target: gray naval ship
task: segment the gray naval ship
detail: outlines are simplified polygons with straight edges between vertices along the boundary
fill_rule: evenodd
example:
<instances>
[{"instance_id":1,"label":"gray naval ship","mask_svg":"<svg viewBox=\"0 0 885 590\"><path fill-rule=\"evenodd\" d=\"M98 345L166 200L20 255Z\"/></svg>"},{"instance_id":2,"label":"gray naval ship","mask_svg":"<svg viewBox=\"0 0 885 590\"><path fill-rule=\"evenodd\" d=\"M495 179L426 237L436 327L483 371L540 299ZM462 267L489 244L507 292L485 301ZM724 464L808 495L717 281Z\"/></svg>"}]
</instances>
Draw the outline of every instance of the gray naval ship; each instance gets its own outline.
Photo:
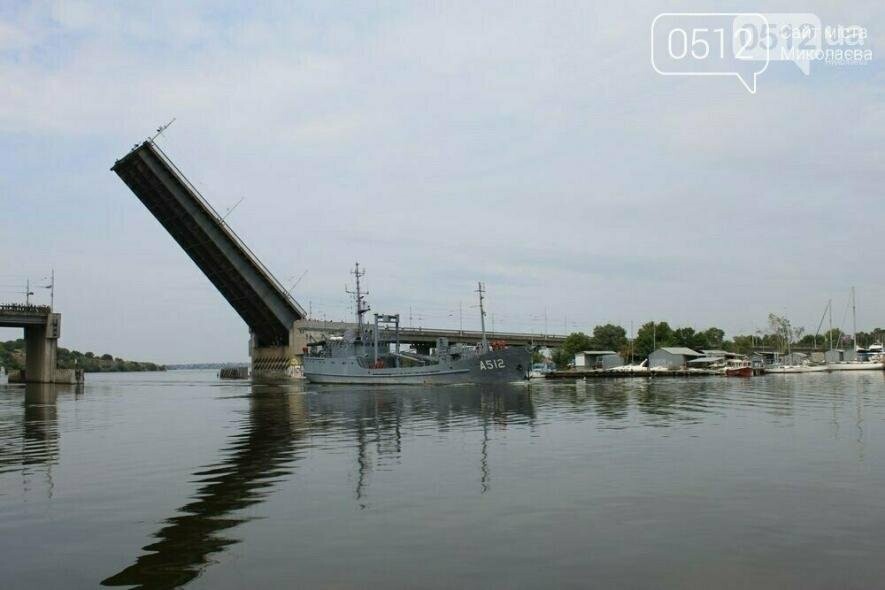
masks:
<instances>
[{"instance_id":1,"label":"gray naval ship","mask_svg":"<svg viewBox=\"0 0 885 590\"><path fill-rule=\"evenodd\" d=\"M359 281L364 274L357 262L354 272L356 289L352 292L356 304L357 328L341 337L329 338L309 345L303 360L304 377L314 383L345 384L401 384L412 385L516 382L526 379L531 366L531 351L526 348L508 348L498 343L488 343L485 331L484 288L480 282L478 290L482 331L482 342L475 346L450 344L447 338L438 338L431 354L420 354L401 350L399 338L399 315L374 315L374 325L365 325L364 316L369 310Z\"/></svg>"}]
</instances>

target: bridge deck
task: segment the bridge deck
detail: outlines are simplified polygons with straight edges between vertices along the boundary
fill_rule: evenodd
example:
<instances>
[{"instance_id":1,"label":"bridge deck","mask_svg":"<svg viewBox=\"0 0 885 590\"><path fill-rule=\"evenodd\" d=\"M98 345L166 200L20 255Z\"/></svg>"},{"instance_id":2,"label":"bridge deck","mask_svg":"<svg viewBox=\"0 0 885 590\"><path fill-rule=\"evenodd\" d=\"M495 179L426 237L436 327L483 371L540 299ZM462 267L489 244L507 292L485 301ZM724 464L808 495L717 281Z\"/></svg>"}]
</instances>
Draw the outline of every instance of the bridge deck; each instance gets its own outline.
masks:
<instances>
[{"instance_id":1,"label":"bridge deck","mask_svg":"<svg viewBox=\"0 0 885 590\"><path fill-rule=\"evenodd\" d=\"M16 328L30 326L40 326L47 325L50 319L51 309L47 306L28 305L18 304L2 304L0 307L0 327Z\"/></svg>"},{"instance_id":2,"label":"bridge deck","mask_svg":"<svg viewBox=\"0 0 885 590\"><path fill-rule=\"evenodd\" d=\"M304 311L279 282L223 220L156 144L147 140L116 162L112 169L122 179L209 279L253 331L260 345L281 345L288 343L288 334L293 322L306 316Z\"/></svg>"},{"instance_id":3,"label":"bridge deck","mask_svg":"<svg viewBox=\"0 0 885 590\"><path fill-rule=\"evenodd\" d=\"M400 327L400 341L404 343L419 344L432 344L440 337L446 337L451 342L457 342L467 344L473 344L481 341L482 335L480 331L410 327ZM489 341L501 341L513 346L525 345L546 346L561 346L567 336L550 334L502 332L487 332L486 336ZM341 335L347 330L356 330L356 324L351 322L309 320L299 323L296 327L302 332L316 334Z\"/></svg>"}]
</instances>

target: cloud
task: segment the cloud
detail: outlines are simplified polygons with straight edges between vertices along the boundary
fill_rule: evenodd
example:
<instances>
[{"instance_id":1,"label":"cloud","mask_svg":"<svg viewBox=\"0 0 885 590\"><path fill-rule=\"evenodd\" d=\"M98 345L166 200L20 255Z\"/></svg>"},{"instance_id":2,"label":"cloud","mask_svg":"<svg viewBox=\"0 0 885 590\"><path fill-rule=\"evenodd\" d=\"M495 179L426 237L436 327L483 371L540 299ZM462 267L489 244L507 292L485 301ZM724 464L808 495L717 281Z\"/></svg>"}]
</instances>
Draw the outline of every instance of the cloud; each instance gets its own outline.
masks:
<instances>
[{"instance_id":1,"label":"cloud","mask_svg":"<svg viewBox=\"0 0 885 590\"><path fill-rule=\"evenodd\" d=\"M108 170L114 159L169 118L178 118L161 141L178 164L221 211L245 196L230 221L277 274L286 278L310 269L297 294L338 316L348 309L341 287L355 258L368 265L376 308L400 312L411 304L449 326L457 301L470 301L475 280L487 280L497 314L513 329L535 329L542 310L588 329L598 321L658 318L737 330L787 303L801 319L819 315L819 303L855 282L870 302L861 316L872 324L885 313L885 284L856 251L877 258L876 219L881 217L883 115L881 65L841 72L814 67L810 79L784 65L763 74L759 94L751 97L731 80L661 78L648 65L647 29L654 15L674 4L591 5L496 2L477 4L300 7L275 2L256 9L213 3L126 5L62 2L7 8L0 16L0 142L10 158L0 173L0 196L24 211L19 224L6 228L11 256L28 256L38 268L54 264L66 281L66 337L120 354L162 360L244 358L244 326L134 197ZM879 8L821 3L822 18L864 23L876 36L885 23ZM54 228L43 237L39 260L24 239L38 223ZM105 306L131 323L124 331L95 310ZM189 335L170 342L169 333Z\"/></svg>"}]
</instances>

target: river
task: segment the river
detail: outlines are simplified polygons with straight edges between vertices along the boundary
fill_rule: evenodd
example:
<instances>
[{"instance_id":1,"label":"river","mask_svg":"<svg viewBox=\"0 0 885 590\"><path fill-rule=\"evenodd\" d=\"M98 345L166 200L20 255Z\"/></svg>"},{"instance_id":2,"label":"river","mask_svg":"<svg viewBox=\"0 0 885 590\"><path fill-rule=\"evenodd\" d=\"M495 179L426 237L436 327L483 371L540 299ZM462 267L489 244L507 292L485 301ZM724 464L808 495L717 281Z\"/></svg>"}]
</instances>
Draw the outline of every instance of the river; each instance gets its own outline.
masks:
<instances>
[{"instance_id":1,"label":"river","mask_svg":"<svg viewBox=\"0 0 885 590\"><path fill-rule=\"evenodd\" d=\"M505 387L368 388L220 382L212 371L172 371L167 373L89 374L84 388L0 384L0 571L3 588L277 588L609 588L868 588L882 585L885 567L880 557L885 538L885 374L878 372L766 376L749 379L714 378L545 382Z\"/></svg>"}]
</instances>

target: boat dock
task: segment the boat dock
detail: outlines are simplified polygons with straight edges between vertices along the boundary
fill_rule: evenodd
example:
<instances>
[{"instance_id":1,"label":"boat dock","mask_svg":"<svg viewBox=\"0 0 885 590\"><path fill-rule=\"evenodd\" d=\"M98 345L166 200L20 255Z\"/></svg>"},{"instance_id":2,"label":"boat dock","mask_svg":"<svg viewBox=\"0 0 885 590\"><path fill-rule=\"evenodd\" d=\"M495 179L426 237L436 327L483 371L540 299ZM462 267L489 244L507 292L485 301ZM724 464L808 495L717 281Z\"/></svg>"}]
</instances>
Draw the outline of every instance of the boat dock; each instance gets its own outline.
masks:
<instances>
[{"instance_id":1,"label":"boat dock","mask_svg":"<svg viewBox=\"0 0 885 590\"><path fill-rule=\"evenodd\" d=\"M697 369L685 370L674 369L672 370L636 371L598 370L577 370L555 371L549 373L544 377L547 379L556 379L560 380L569 379L612 378L646 378L669 377L687 377L726 376L722 372L711 370L701 370Z\"/></svg>"}]
</instances>

